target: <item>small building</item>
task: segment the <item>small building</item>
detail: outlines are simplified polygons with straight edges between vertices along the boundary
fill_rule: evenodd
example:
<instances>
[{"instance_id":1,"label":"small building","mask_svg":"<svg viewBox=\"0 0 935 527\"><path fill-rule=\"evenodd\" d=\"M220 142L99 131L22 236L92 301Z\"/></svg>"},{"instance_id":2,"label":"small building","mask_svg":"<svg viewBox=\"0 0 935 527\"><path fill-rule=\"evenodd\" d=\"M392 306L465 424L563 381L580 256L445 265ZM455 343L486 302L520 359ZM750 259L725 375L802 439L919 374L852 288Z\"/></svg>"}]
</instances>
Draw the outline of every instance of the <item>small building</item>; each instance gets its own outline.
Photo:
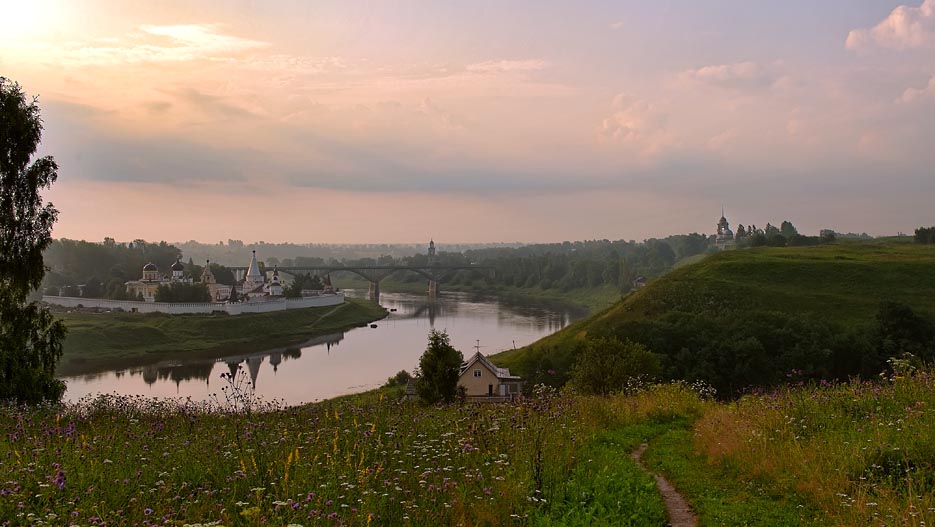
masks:
<instances>
[{"instance_id":1,"label":"small building","mask_svg":"<svg viewBox=\"0 0 935 527\"><path fill-rule=\"evenodd\" d=\"M647 283L647 278L644 276L638 276L632 280L631 284L633 289L640 289L644 287Z\"/></svg>"},{"instance_id":2,"label":"small building","mask_svg":"<svg viewBox=\"0 0 935 527\"><path fill-rule=\"evenodd\" d=\"M523 381L519 376L511 375L509 369L498 367L479 352L478 352L461 366L458 382L459 386L463 386L469 400L482 401L500 401L511 400L522 393Z\"/></svg>"},{"instance_id":3,"label":"small building","mask_svg":"<svg viewBox=\"0 0 935 527\"><path fill-rule=\"evenodd\" d=\"M218 283L211 269L210 260L207 260L201 276L201 281L207 288L212 301L218 302L229 299L232 286Z\"/></svg>"},{"instance_id":4,"label":"small building","mask_svg":"<svg viewBox=\"0 0 935 527\"><path fill-rule=\"evenodd\" d=\"M735 236L733 232L729 227L729 223L724 214L723 207L722 209L722 215L717 224L717 232L715 238L715 245L718 250L723 250L735 247Z\"/></svg>"}]
</instances>

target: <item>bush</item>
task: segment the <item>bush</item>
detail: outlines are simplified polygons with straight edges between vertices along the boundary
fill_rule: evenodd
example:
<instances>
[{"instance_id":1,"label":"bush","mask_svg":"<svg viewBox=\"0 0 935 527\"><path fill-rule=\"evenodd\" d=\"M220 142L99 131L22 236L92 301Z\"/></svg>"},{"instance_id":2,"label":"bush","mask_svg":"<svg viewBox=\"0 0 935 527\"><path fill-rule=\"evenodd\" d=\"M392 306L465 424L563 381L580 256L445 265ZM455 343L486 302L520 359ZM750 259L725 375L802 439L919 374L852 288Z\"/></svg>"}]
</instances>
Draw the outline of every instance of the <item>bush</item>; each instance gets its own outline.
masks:
<instances>
[{"instance_id":1,"label":"bush","mask_svg":"<svg viewBox=\"0 0 935 527\"><path fill-rule=\"evenodd\" d=\"M588 394L607 395L624 390L632 379L643 377L653 378L660 374L661 368L658 358L643 345L629 341L622 342L615 338L598 338L589 340L581 344L576 352L577 358L571 377L571 383L578 391Z\"/></svg>"}]
</instances>

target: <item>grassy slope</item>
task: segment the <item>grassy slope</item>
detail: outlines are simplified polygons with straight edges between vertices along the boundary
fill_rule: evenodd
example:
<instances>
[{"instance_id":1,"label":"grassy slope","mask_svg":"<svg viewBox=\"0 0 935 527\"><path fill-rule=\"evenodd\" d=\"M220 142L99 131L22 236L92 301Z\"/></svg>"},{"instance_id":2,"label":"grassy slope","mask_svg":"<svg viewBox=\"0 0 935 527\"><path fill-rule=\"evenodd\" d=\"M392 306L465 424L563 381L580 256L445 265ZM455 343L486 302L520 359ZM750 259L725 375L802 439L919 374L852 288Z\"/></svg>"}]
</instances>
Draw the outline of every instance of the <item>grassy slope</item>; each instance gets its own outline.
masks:
<instances>
[{"instance_id":1,"label":"grassy slope","mask_svg":"<svg viewBox=\"0 0 935 527\"><path fill-rule=\"evenodd\" d=\"M188 357L222 352L233 353L254 350L260 344L270 347L296 344L315 336L339 331L362 325L385 316L385 310L370 302L349 298L346 303L337 307L312 308L260 314L226 315L180 315L113 313L107 314L69 313L62 316L69 330L63 357L58 369L59 374L68 375L100 370L115 365L143 364L184 355Z\"/></svg>"},{"instance_id":2,"label":"grassy slope","mask_svg":"<svg viewBox=\"0 0 935 527\"><path fill-rule=\"evenodd\" d=\"M554 348L567 358L569 346L589 333L597 333L630 321L650 320L672 311L696 312L726 311L740 313L756 310L811 314L839 324L862 324L872 319L881 300L897 300L908 304L924 315L935 316L935 247L909 244L843 243L814 247L790 248L763 248L724 252L674 270L611 307L525 348L505 352L497 357L504 366L514 367L524 355Z\"/></svg>"}]
</instances>

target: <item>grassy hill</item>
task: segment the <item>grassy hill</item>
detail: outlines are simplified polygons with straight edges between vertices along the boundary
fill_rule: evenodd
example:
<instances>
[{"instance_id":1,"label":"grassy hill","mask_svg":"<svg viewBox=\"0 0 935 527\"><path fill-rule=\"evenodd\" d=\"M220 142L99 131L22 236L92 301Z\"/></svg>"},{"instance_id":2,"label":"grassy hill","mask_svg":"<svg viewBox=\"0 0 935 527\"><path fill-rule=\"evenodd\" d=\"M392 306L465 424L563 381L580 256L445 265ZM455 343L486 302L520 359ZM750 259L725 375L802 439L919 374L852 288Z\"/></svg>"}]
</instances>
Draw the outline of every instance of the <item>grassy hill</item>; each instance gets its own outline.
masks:
<instances>
[{"instance_id":1,"label":"grassy hill","mask_svg":"<svg viewBox=\"0 0 935 527\"><path fill-rule=\"evenodd\" d=\"M709 380L714 376L726 380L737 367L758 370L780 367L826 377L869 372L881 357L873 357L873 330L882 301L895 301L909 306L923 318L935 318L935 247L910 244L874 243L846 243L813 247L791 248L762 248L724 252L670 272L611 307L525 348L508 351L498 356L499 362L533 377L544 363L550 369L565 373L574 361L574 345L588 337L609 336L642 342L661 355L668 375ZM755 370L729 384L741 385L764 372ZM848 362L866 362L866 368L848 368ZM774 370L767 383L777 380Z\"/></svg>"}]
</instances>

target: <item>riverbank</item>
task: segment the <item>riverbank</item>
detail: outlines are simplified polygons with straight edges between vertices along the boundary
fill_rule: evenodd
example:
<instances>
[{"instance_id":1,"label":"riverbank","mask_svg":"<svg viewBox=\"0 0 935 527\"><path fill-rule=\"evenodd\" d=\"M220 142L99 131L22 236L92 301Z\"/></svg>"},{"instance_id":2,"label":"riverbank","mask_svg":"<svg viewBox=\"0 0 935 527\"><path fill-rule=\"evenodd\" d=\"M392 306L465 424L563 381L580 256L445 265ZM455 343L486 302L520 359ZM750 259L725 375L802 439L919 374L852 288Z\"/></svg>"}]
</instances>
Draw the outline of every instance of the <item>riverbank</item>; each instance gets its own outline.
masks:
<instances>
[{"instance_id":1,"label":"riverbank","mask_svg":"<svg viewBox=\"0 0 935 527\"><path fill-rule=\"evenodd\" d=\"M345 331L384 318L388 312L370 301L348 298L345 303L336 307L322 307L232 316L224 314L197 315L67 312L58 314L69 330L57 371L59 376L71 376L142 365L180 358L214 357L298 344L316 336Z\"/></svg>"}]
</instances>

